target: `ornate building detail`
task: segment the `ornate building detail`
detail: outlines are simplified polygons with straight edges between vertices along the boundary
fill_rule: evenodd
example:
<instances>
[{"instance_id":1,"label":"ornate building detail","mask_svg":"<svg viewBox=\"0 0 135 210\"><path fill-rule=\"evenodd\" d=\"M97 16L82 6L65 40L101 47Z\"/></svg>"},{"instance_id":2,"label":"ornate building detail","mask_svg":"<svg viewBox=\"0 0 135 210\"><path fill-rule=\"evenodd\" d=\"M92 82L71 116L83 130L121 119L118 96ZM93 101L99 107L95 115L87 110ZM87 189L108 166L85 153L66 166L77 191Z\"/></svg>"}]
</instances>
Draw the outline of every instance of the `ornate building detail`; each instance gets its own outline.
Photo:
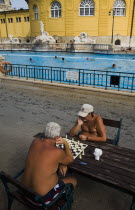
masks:
<instances>
[{"instance_id":1,"label":"ornate building detail","mask_svg":"<svg viewBox=\"0 0 135 210\"><path fill-rule=\"evenodd\" d=\"M44 31L44 25L42 21L39 21L40 25L40 35L35 38L33 42L37 44L40 43L40 44L43 43L51 43L49 44L54 43L55 43L55 39L51 36L49 34L47 31Z\"/></svg>"},{"instance_id":2,"label":"ornate building detail","mask_svg":"<svg viewBox=\"0 0 135 210\"><path fill-rule=\"evenodd\" d=\"M11 4L10 0L0 0L0 11L6 11L11 10Z\"/></svg>"},{"instance_id":3,"label":"ornate building detail","mask_svg":"<svg viewBox=\"0 0 135 210\"><path fill-rule=\"evenodd\" d=\"M80 36L77 36L73 38L73 40L75 44L84 43L88 43L91 44L89 43L94 44L96 43L96 40L92 39L88 36L89 35L84 32L82 32L81 31Z\"/></svg>"}]
</instances>

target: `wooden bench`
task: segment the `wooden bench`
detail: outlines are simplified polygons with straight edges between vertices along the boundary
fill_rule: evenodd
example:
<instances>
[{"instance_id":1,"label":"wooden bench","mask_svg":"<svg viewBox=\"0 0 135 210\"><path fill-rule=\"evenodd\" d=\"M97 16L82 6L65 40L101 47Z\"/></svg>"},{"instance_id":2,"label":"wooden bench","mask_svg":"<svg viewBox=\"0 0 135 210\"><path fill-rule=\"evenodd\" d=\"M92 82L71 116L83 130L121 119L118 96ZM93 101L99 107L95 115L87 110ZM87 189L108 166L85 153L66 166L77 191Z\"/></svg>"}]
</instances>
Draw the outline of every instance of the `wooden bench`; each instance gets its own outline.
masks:
<instances>
[{"instance_id":1,"label":"wooden bench","mask_svg":"<svg viewBox=\"0 0 135 210\"><path fill-rule=\"evenodd\" d=\"M66 184L65 186L56 198L53 199L49 204L45 204L44 201L43 196L35 192L30 188L24 185L24 184L17 180L15 179L17 178L22 174L24 170L23 170L17 174L14 178L2 171L0 173L0 178L3 184L4 184L5 190L7 194L8 201L8 205L7 210L10 210L14 199L18 200L19 202L32 209L41 210L39 209L50 210L64 210L66 209L71 210L73 201L73 194L74 188L72 184ZM36 202L40 202L41 204L41 206L37 206L37 205L31 203L28 199L29 199ZM13 185L15 188L16 186L16 190L11 190Z\"/></svg>"},{"instance_id":2,"label":"wooden bench","mask_svg":"<svg viewBox=\"0 0 135 210\"><path fill-rule=\"evenodd\" d=\"M110 144L117 145L119 144L120 134L122 122L122 120L121 118L118 122L118 120L114 120L103 118L103 121L105 126L109 126L112 127L117 128L117 131L115 137L111 139L107 138L107 141L106 142Z\"/></svg>"}]
</instances>

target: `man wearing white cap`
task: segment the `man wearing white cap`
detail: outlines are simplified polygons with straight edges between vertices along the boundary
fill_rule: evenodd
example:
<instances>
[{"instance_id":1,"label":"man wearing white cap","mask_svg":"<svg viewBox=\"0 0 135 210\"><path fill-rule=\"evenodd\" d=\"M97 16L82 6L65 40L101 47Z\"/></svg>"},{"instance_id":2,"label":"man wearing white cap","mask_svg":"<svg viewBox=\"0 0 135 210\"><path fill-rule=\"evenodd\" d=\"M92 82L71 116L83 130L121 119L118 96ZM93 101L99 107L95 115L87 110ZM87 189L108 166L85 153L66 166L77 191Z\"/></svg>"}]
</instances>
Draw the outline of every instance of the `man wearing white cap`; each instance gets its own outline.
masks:
<instances>
[{"instance_id":1,"label":"man wearing white cap","mask_svg":"<svg viewBox=\"0 0 135 210\"><path fill-rule=\"evenodd\" d=\"M82 140L99 141L106 141L106 133L105 126L104 126L102 118L97 114L94 113L94 109L92 105L88 104L84 104L81 108L82 109L78 112L78 116L79 116L75 124L71 130L70 131L70 135L73 136L77 135L78 134L80 139Z\"/></svg>"}]
</instances>

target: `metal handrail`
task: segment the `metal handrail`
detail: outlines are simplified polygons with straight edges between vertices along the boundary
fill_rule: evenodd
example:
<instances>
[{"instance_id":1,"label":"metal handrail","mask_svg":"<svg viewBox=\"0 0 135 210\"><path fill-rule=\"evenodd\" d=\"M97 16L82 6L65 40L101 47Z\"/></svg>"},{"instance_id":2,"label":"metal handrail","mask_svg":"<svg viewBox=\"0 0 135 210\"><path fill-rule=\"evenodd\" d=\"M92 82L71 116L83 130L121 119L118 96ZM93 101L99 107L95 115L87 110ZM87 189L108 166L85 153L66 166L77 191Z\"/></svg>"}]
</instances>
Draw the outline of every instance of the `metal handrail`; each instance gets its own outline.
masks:
<instances>
[{"instance_id":1,"label":"metal handrail","mask_svg":"<svg viewBox=\"0 0 135 210\"><path fill-rule=\"evenodd\" d=\"M29 79L46 81L63 83L66 84L74 84L80 86L87 86L98 87L106 89L125 90L133 92L135 91L135 74L133 73L129 73L121 72L100 70L90 69L85 69L69 68L61 67L45 66L27 65L17 64L13 64L12 66L12 70L8 75L12 76L13 77L15 76L19 78L24 78ZM67 72L69 72L78 75L78 77L74 78L73 79L71 75L71 78L67 77ZM8 64L7 67L8 69Z\"/></svg>"}]
</instances>

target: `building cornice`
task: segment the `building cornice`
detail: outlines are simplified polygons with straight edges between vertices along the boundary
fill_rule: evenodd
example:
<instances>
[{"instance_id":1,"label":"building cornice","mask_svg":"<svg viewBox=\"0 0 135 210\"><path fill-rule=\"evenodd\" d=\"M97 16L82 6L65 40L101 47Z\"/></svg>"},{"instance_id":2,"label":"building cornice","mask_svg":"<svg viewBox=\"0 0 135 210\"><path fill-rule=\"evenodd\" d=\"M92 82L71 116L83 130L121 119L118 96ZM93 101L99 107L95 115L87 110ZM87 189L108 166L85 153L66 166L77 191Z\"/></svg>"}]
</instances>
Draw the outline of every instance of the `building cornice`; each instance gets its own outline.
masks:
<instances>
[{"instance_id":1,"label":"building cornice","mask_svg":"<svg viewBox=\"0 0 135 210\"><path fill-rule=\"evenodd\" d=\"M5 14L5 13L9 14L14 13L18 13L23 12L21 13L25 12L29 12L29 9L20 9L18 10L14 10L4 11L0 11L0 14Z\"/></svg>"}]
</instances>

